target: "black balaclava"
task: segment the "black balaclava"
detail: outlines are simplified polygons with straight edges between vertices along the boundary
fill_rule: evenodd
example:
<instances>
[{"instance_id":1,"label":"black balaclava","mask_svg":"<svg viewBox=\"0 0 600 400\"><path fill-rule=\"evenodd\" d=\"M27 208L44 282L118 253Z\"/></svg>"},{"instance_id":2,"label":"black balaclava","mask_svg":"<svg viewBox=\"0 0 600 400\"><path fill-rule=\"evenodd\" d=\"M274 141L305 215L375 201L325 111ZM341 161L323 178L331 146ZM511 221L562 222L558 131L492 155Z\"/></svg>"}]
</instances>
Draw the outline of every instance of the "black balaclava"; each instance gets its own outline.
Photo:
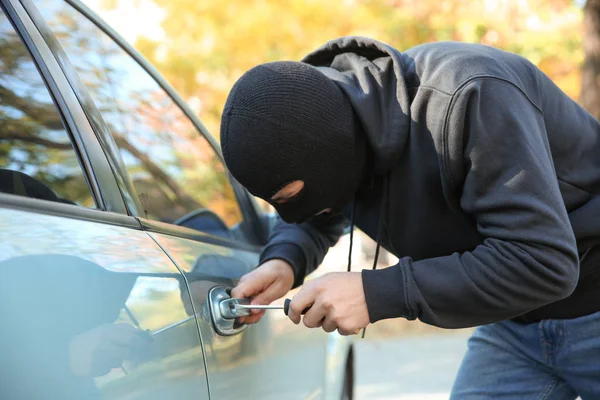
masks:
<instances>
[{"instance_id":1,"label":"black balaclava","mask_svg":"<svg viewBox=\"0 0 600 400\"><path fill-rule=\"evenodd\" d=\"M301 223L325 208L332 208L332 213L340 212L343 207L351 201L365 174L366 142L359 123L347 98L340 88L317 69L305 63L283 61L259 65L244 74L233 87L226 102L221 123L221 144L225 161L232 175L254 195L271 203L287 223ZM286 185L297 180L304 180L304 188L298 197L285 204L276 204L270 198Z\"/></svg>"}]
</instances>

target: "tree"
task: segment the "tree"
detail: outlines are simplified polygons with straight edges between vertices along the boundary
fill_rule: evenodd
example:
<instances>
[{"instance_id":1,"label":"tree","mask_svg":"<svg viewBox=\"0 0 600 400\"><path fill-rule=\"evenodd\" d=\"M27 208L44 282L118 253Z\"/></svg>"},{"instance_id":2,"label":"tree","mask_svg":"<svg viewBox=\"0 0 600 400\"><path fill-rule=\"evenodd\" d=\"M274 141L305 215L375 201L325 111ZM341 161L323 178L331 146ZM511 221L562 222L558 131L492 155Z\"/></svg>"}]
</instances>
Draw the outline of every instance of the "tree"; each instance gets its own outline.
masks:
<instances>
[{"instance_id":1,"label":"tree","mask_svg":"<svg viewBox=\"0 0 600 400\"><path fill-rule=\"evenodd\" d=\"M585 5L583 11L584 15L583 22L584 29L583 42L583 46L585 54L585 59L582 70L580 102L596 119L600 118L600 0L588 0Z\"/></svg>"},{"instance_id":2,"label":"tree","mask_svg":"<svg viewBox=\"0 0 600 400\"><path fill-rule=\"evenodd\" d=\"M580 84L580 64L583 59L580 30L582 14L581 9L570 0L526 0L517 2L510 0L482 1L452 0L331 0L325 3L312 0L232 0L225 3L218 0L189 1L185 0L152 0L165 12L161 27L165 35L160 41L141 36L136 39L134 45L149 59L186 99L198 105L197 110L206 125L217 139L221 113L229 89L244 71L259 63L284 59L299 60L306 54L330 39L346 35L369 36L387 42L401 50L430 41L454 40L487 44L525 56L550 76L566 93L574 98L578 97ZM101 14L104 9L117 9L123 0L104 0L103 8L97 9Z\"/></svg>"}]
</instances>

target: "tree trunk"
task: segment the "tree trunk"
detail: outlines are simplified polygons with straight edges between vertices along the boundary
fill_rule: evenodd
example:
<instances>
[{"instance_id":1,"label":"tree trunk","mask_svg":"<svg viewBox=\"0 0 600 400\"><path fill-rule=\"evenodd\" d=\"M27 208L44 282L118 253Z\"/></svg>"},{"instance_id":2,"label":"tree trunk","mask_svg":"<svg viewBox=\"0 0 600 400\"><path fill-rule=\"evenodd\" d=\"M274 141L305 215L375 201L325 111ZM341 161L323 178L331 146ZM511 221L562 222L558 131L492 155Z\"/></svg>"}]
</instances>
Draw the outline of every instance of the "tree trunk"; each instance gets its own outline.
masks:
<instances>
[{"instance_id":1,"label":"tree trunk","mask_svg":"<svg viewBox=\"0 0 600 400\"><path fill-rule=\"evenodd\" d=\"M587 0L584 10L584 31L583 44L585 56L584 64L582 69L580 101L584 108L599 120L600 118L600 0Z\"/></svg>"}]
</instances>

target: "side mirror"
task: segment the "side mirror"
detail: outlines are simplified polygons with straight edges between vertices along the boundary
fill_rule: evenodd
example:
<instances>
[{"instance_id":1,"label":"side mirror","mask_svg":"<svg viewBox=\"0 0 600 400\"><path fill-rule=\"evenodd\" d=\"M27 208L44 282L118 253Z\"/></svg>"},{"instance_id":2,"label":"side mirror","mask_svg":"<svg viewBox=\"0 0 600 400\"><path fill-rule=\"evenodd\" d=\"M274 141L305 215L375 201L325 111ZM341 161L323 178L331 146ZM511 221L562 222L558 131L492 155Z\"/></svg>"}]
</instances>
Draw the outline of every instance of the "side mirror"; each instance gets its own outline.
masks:
<instances>
[{"instance_id":1,"label":"side mirror","mask_svg":"<svg viewBox=\"0 0 600 400\"><path fill-rule=\"evenodd\" d=\"M197 230L205 233L230 239L232 238L232 234L229 229L219 216L207 209L199 209L180 218L173 223L176 225L181 226Z\"/></svg>"}]
</instances>

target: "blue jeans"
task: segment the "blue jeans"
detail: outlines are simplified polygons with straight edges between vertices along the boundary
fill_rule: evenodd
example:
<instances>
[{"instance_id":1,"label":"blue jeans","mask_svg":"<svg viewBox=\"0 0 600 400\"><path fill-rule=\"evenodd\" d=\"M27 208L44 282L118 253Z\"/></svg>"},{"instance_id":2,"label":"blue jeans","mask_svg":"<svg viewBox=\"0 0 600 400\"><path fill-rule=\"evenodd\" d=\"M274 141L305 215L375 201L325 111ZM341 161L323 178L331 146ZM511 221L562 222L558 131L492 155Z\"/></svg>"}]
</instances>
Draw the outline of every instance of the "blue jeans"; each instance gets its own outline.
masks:
<instances>
[{"instance_id":1,"label":"blue jeans","mask_svg":"<svg viewBox=\"0 0 600 400\"><path fill-rule=\"evenodd\" d=\"M527 325L523 325L509 321L478 327L468 342L468 349L457 375L452 392L451 399L461 400L490 399L572 400L579 396L584 400L600 399L600 313L569 320L547 320Z\"/></svg>"}]
</instances>

